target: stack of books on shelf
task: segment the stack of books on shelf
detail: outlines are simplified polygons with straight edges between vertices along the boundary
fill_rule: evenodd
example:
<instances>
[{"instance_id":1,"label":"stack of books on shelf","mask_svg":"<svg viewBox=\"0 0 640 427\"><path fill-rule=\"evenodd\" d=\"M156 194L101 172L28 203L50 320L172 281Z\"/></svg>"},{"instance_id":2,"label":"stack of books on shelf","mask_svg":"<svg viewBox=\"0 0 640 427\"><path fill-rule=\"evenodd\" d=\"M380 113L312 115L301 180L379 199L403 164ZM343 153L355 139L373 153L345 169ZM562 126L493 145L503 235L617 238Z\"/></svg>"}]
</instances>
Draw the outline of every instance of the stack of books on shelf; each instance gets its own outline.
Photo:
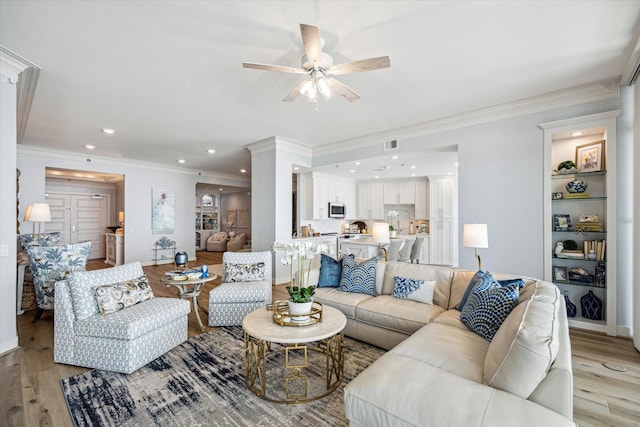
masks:
<instances>
[{"instance_id":1,"label":"stack of books on shelf","mask_svg":"<svg viewBox=\"0 0 640 427\"><path fill-rule=\"evenodd\" d=\"M604 227L602 222L579 222L574 225L573 229L577 231L592 232L602 232L604 231Z\"/></svg>"},{"instance_id":2,"label":"stack of books on shelf","mask_svg":"<svg viewBox=\"0 0 640 427\"><path fill-rule=\"evenodd\" d=\"M588 198L590 197L590 193L588 192L585 192L581 193L564 193L564 196L562 196L566 199L573 199Z\"/></svg>"},{"instance_id":3,"label":"stack of books on shelf","mask_svg":"<svg viewBox=\"0 0 640 427\"><path fill-rule=\"evenodd\" d=\"M589 260L588 254L595 252L595 260L600 261L605 261L606 244L606 240L598 241L594 240L592 241L584 241L584 245L583 249L584 253L584 258Z\"/></svg>"},{"instance_id":4,"label":"stack of books on shelf","mask_svg":"<svg viewBox=\"0 0 640 427\"><path fill-rule=\"evenodd\" d=\"M564 258L581 259L585 259L585 254L586 253L581 250L568 250L564 249L566 250L561 250L563 251L556 256L559 258Z\"/></svg>"}]
</instances>

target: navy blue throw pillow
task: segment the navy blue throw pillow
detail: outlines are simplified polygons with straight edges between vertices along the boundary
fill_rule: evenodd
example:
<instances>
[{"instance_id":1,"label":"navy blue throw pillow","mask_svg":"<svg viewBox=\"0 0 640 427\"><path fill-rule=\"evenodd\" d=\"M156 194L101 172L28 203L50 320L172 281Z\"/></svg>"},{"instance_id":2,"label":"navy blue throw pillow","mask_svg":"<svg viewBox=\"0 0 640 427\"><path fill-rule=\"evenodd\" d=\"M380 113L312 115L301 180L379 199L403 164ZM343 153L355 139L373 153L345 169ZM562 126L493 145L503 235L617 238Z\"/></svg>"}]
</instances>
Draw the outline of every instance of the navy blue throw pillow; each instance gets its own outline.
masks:
<instances>
[{"instance_id":1,"label":"navy blue throw pillow","mask_svg":"<svg viewBox=\"0 0 640 427\"><path fill-rule=\"evenodd\" d=\"M517 284L513 284L502 287L495 282L484 289L477 287L473 290L461 312L460 319L471 330L488 341L492 341L493 337L512 310L518 304L519 294L519 289Z\"/></svg>"},{"instance_id":2,"label":"navy blue throw pillow","mask_svg":"<svg viewBox=\"0 0 640 427\"><path fill-rule=\"evenodd\" d=\"M319 276L318 287L332 287L337 288L340 284L342 269L342 260L337 260L325 254L321 254L321 262ZM354 254L347 255L347 257L355 258Z\"/></svg>"},{"instance_id":3,"label":"navy blue throw pillow","mask_svg":"<svg viewBox=\"0 0 640 427\"><path fill-rule=\"evenodd\" d=\"M468 286L460 302L457 306L456 309L460 311L462 310L473 290L477 288L483 289L487 288L494 283L494 279L490 272L486 271L478 270L475 274L470 281Z\"/></svg>"},{"instance_id":4,"label":"navy blue throw pillow","mask_svg":"<svg viewBox=\"0 0 640 427\"><path fill-rule=\"evenodd\" d=\"M498 280L497 282L503 287L511 285L517 285L519 289L522 289L525 285L525 281L521 278L517 278L519 279Z\"/></svg>"}]
</instances>

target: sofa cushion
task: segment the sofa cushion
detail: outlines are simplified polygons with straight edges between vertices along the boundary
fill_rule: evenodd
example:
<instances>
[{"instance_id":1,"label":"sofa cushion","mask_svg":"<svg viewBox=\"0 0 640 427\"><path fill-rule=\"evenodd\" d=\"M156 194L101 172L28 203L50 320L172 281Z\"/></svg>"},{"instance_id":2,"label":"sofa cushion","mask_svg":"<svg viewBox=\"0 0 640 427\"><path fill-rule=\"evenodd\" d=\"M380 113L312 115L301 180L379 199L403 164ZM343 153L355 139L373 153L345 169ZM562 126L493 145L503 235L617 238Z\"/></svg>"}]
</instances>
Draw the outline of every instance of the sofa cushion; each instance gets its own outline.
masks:
<instances>
[{"instance_id":1,"label":"sofa cushion","mask_svg":"<svg viewBox=\"0 0 640 427\"><path fill-rule=\"evenodd\" d=\"M126 280L134 279L143 275L144 273L139 262L134 262L110 268L83 272L75 272L70 275L68 281L76 318L80 320L93 316L99 313L98 305L93 290L97 286L116 283Z\"/></svg>"},{"instance_id":2,"label":"sofa cushion","mask_svg":"<svg viewBox=\"0 0 640 427\"><path fill-rule=\"evenodd\" d=\"M339 289L346 292L350 292L363 293L374 296L376 295L376 274L378 259L376 257L363 261L360 265L352 257L342 257L342 271Z\"/></svg>"},{"instance_id":3,"label":"sofa cushion","mask_svg":"<svg viewBox=\"0 0 640 427\"><path fill-rule=\"evenodd\" d=\"M484 362L489 345L487 341L475 334L467 328L463 329L436 323L430 323L419 330L406 340L394 347L390 352L397 355L401 355L477 382L482 383L484 368Z\"/></svg>"},{"instance_id":4,"label":"sofa cushion","mask_svg":"<svg viewBox=\"0 0 640 427\"><path fill-rule=\"evenodd\" d=\"M427 281L405 277L395 276L394 279L395 283L392 297L403 299L406 299L427 304L433 304L433 294L436 281Z\"/></svg>"},{"instance_id":5,"label":"sofa cushion","mask_svg":"<svg viewBox=\"0 0 640 427\"><path fill-rule=\"evenodd\" d=\"M363 301L374 298L371 295L359 293L353 293L345 292L335 288L317 288L314 296L314 300L340 310L348 319L355 319L356 315L355 311L357 306Z\"/></svg>"},{"instance_id":6,"label":"sofa cushion","mask_svg":"<svg viewBox=\"0 0 640 427\"><path fill-rule=\"evenodd\" d=\"M271 281L252 281L250 282L232 282L222 283L209 291L209 300L214 301L219 304L226 304L260 302L271 303Z\"/></svg>"},{"instance_id":7,"label":"sofa cushion","mask_svg":"<svg viewBox=\"0 0 640 427\"><path fill-rule=\"evenodd\" d=\"M488 350L484 368L484 382L493 387L513 393L524 398L528 398L545 376L558 353L559 343L558 330L559 312L561 305L560 293L556 286L547 282L539 281L524 288L528 292L534 291L531 298L518 304L503 323L495 335Z\"/></svg>"},{"instance_id":8,"label":"sofa cushion","mask_svg":"<svg viewBox=\"0 0 640 427\"><path fill-rule=\"evenodd\" d=\"M433 305L395 298L390 295L380 295L376 297L363 300L355 309L355 316L358 321L388 329L406 334L412 334L426 324L429 323L445 310L441 306Z\"/></svg>"},{"instance_id":9,"label":"sofa cushion","mask_svg":"<svg viewBox=\"0 0 640 427\"><path fill-rule=\"evenodd\" d=\"M267 280L266 273L266 264L263 262L252 263L248 264L240 263L231 263L225 262L223 266L222 282L225 283L241 282L260 281Z\"/></svg>"},{"instance_id":10,"label":"sofa cushion","mask_svg":"<svg viewBox=\"0 0 640 427\"><path fill-rule=\"evenodd\" d=\"M75 330L77 335L112 339L131 340L171 323L176 319L190 313L190 305L189 301L173 298L153 298L107 316L96 314L91 317L76 321Z\"/></svg>"},{"instance_id":11,"label":"sofa cushion","mask_svg":"<svg viewBox=\"0 0 640 427\"><path fill-rule=\"evenodd\" d=\"M399 262L388 262L384 274L384 280L382 290L379 294L392 295L394 286L394 276L408 277L428 281L434 280L436 282L434 290L433 300L433 304L446 308L449 300L450 284L453 272L452 268L441 267L422 264L411 264Z\"/></svg>"},{"instance_id":12,"label":"sofa cushion","mask_svg":"<svg viewBox=\"0 0 640 427\"><path fill-rule=\"evenodd\" d=\"M340 284L342 269L342 260L337 260L330 256L322 253L321 258L319 276L317 287L338 287ZM349 254L348 257L355 259L355 254Z\"/></svg>"},{"instance_id":13,"label":"sofa cushion","mask_svg":"<svg viewBox=\"0 0 640 427\"><path fill-rule=\"evenodd\" d=\"M432 321L434 323L438 323L443 324L465 330L469 331L469 328L460 320L460 316L461 312L456 309L451 309L445 311Z\"/></svg>"},{"instance_id":14,"label":"sofa cushion","mask_svg":"<svg viewBox=\"0 0 640 427\"><path fill-rule=\"evenodd\" d=\"M496 283L492 282L487 289L482 287L486 285L480 285L475 288L461 311L461 321L473 331L490 342L496 332L506 318L518 302L519 294L519 287L516 283L503 287Z\"/></svg>"},{"instance_id":15,"label":"sofa cushion","mask_svg":"<svg viewBox=\"0 0 640 427\"><path fill-rule=\"evenodd\" d=\"M153 292L149 284L147 276L145 275L138 278L109 285L104 285L94 288L94 292L98 305L100 313L104 315L113 313L134 305L140 302L145 301L154 297Z\"/></svg>"}]
</instances>

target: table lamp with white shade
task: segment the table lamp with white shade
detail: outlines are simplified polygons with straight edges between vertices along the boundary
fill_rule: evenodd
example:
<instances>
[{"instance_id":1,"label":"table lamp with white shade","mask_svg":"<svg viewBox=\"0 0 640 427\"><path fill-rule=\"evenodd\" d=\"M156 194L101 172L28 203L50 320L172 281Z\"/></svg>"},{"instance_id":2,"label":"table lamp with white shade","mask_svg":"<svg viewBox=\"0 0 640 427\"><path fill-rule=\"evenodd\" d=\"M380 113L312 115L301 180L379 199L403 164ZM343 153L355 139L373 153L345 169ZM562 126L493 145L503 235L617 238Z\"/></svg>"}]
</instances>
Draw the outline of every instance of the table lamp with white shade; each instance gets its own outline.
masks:
<instances>
[{"instance_id":1,"label":"table lamp with white shade","mask_svg":"<svg viewBox=\"0 0 640 427\"><path fill-rule=\"evenodd\" d=\"M387 251L384 245L390 243L389 234L389 225L386 223L374 223L373 226L372 241L378 244L379 248L383 250L384 252L385 261L387 261L388 257Z\"/></svg>"},{"instance_id":2,"label":"table lamp with white shade","mask_svg":"<svg viewBox=\"0 0 640 427\"><path fill-rule=\"evenodd\" d=\"M463 247L470 247L475 249L475 255L478 260L478 270L482 270L481 263L481 259L478 252L478 248L488 248L488 239L487 224L464 224L463 237Z\"/></svg>"},{"instance_id":3,"label":"table lamp with white shade","mask_svg":"<svg viewBox=\"0 0 640 427\"><path fill-rule=\"evenodd\" d=\"M49 204L45 203L35 203L27 207L24 220L33 223L38 223L38 239L41 235L41 222L51 222L51 216ZM35 234L35 224L33 226L33 234Z\"/></svg>"}]
</instances>

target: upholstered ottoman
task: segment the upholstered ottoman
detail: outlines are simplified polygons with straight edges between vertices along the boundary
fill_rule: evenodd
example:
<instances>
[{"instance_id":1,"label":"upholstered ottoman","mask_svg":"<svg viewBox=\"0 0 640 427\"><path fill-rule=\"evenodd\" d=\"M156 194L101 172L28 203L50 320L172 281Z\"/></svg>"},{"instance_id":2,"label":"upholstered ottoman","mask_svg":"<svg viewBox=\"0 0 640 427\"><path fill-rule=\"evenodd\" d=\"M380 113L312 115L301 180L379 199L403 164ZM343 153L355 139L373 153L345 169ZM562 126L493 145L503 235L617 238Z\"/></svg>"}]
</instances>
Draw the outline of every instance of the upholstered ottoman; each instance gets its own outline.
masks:
<instances>
[{"instance_id":1,"label":"upholstered ottoman","mask_svg":"<svg viewBox=\"0 0 640 427\"><path fill-rule=\"evenodd\" d=\"M241 325L244 318L248 313L271 302L272 296L271 261L272 252L224 252L223 260L222 284L211 290L209 294L209 318L208 325L213 326L222 326Z\"/></svg>"}]
</instances>

